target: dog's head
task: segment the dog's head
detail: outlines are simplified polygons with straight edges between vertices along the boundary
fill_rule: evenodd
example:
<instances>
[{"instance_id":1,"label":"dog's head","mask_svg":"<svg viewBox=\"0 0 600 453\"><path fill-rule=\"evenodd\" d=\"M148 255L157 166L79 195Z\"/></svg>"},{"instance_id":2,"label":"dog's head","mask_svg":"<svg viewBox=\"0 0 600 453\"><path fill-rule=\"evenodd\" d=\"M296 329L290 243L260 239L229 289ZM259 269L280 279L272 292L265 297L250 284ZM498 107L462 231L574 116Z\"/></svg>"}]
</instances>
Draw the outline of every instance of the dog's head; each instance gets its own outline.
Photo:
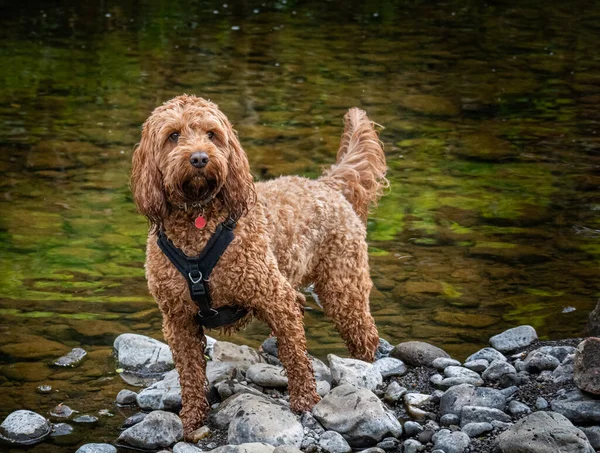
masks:
<instances>
[{"instance_id":1,"label":"dog's head","mask_svg":"<svg viewBox=\"0 0 600 453\"><path fill-rule=\"evenodd\" d=\"M181 95L156 108L143 126L141 142L133 153L131 185L134 198L138 210L149 219L153 228L160 228L166 216L174 209L195 204L207 204L217 198L231 216L237 219L248 211L256 199L255 189L247 158L229 121L216 104L194 96Z\"/></svg>"}]
</instances>

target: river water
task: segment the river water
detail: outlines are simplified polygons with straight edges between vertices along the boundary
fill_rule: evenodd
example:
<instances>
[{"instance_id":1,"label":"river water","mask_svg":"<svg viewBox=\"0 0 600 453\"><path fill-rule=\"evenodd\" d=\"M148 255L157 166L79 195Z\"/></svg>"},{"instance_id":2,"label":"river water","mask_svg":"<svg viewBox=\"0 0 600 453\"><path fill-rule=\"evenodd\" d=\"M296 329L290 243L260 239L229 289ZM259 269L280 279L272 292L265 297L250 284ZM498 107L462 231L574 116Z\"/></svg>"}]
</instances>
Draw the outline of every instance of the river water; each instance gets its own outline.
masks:
<instances>
[{"instance_id":1,"label":"river water","mask_svg":"<svg viewBox=\"0 0 600 453\"><path fill-rule=\"evenodd\" d=\"M542 338L555 339L581 335L600 292L600 57L600 4L546 4L525 0L518 4L469 2L252 1L225 4L220 1L33 2L20 2L0 11L0 371L1 418L22 407L47 415L58 402L101 419L95 427L77 426L74 435L31 448L36 452L67 452L83 441L113 441L127 411L114 407L114 396L126 385L116 373L110 345L119 333L134 332L161 339L160 316L145 286L143 268L147 222L135 212L128 184L132 150L140 135L140 125L155 106L180 93L192 93L214 100L235 124L257 180L288 174L316 177L335 157L345 110L360 105L383 128L391 188L368 222L374 288L370 304L382 337L393 343L415 339L432 342L460 359L486 344L489 336L518 324L532 324ZM342 341L311 298L305 322L310 352L323 358L329 353L346 354ZM50 368L51 361L77 345L90 352L82 367L70 370ZM231 339L257 347L270 331L256 322ZM39 395L35 389L43 383L54 387L50 395Z\"/></svg>"}]
</instances>

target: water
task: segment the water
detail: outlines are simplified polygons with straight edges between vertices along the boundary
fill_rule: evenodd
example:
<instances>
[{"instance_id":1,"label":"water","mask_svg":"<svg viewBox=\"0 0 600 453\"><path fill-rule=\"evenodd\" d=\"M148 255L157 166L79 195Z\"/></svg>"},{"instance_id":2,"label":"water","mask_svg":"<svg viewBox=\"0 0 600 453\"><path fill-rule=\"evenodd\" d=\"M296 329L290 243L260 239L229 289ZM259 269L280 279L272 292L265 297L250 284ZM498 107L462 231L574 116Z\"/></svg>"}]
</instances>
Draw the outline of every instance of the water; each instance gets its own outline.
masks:
<instances>
[{"instance_id":1,"label":"water","mask_svg":"<svg viewBox=\"0 0 600 453\"><path fill-rule=\"evenodd\" d=\"M82 441L113 441L127 411L113 406L116 393L125 386L115 371L110 345L118 333L135 332L161 338L159 313L147 292L143 274L146 221L135 212L128 186L131 154L143 121L157 104L185 91L215 100L236 126L258 180L294 173L315 177L334 160L345 110L354 104L367 110L372 119L385 127L381 137L386 146L391 189L369 220L372 274L376 287L372 294L372 309L381 335L393 343L411 339L430 341L461 359L483 345L491 335L521 323L532 324L543 338L555 339L580 335L600 293L600 200L597 188L600 182L600 61L596 52L600 33L600 6L587 4L540 5L531 1L496 6L456 2L247 2L242 5L197 1L157 2L24 2L2 10L0 42L0 364L1 417L18 408L28 408L46 415L60 402L101 419L96 427L76 427L75 436L33 447L34 452L72 451ZM329 352L345 354L342 342L313 300L305 320L310 351L323 358ZM71 370L50 368L48 363L77 345L90 352L82 367ZM232 338L257 347L270 332L258 323ZM50 396L35 392L42 383L54 387ZM97 415L104 408L115 416Z\"/></svg>"}]
</instances>

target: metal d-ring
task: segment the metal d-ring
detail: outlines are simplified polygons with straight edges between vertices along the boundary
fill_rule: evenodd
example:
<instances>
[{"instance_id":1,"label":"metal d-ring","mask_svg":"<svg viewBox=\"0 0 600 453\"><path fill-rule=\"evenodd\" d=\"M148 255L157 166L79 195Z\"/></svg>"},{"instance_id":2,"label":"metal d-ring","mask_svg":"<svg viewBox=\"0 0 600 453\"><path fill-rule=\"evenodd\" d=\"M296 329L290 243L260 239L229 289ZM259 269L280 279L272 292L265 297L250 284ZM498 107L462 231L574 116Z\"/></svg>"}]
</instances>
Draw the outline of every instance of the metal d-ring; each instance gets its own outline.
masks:
<instances>
[{"instance_id":1,"label":"metal d-ring","mask_svg":"<svg viewBox=\"0 0 600 453\"><path fill-rule=\"evenodd\" d=\"M190 280L193 284L196 284L201 281L202 277L202 273L198 271L198 275L200 275L196 278L193 277L191 272L188 273Z\"/></svg>"}]
</instances>

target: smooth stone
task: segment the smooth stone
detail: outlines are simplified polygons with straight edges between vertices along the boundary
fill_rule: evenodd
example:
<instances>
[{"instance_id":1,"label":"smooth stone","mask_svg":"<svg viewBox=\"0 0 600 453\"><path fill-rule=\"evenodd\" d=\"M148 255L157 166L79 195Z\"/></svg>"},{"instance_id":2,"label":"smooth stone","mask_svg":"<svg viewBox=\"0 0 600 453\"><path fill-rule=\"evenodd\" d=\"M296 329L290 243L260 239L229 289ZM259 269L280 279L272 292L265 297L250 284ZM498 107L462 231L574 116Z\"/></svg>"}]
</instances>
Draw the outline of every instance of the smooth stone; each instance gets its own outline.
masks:
<instances>
[{"instance_id":1,"label":"smooth stone","mask_svg":"<svg viewBox=\"0 0 600 453\"><path fill-rule=\"evenodd\" d=\"M512 386L501 389L500 391L507 399L509 398L517 392L519 391L519 387L515 386Z\"/></svg>"},{"instance_id":2,"label":"smooth stone","mask_svg":"<svg viewBox=\"0 0 600 453\"><path fill-rule=\"evenodd\" d=\"M444 415L440 418L440 423L442 426L446 426L457 425L460 423L460 418L457 414L449 413Z\"/></svg>"},{"instance_id":3,"label":"smooth stone","mask_svg":"<svg viewBox=\"0 0 600 453\"><path fill-rule=\"evenodd\" d=\"M389 357L384 357L374 362L373 365L374 369L380 373L384 379L395 376L402 376L407 373L407 368L405 364L400 360L395 358Z\"/></svg>"},{"instance_id":4,"label":"smooth stone","mask_svg":"<svg viewBox=\"0 0 600 453\"><path fill-rule=\"evenodd\" d=\"M154 411L149 414L139 423L123 431L117 441L133 447L145 449L151 449L166 448L183 439L183 425L178 416L172 413L164 411Z\"/></svg>"},{"instance_id":5,"label":"smooth stone","mask_svg":"<svg viewBox=\"0 0 600 453\"><path fill-rule=\"evenodd\" d=\"M407 439L403 444L403 449L404 447L403 453L417 453L423 451L424 451L425 447L418 441L414 439Z\"/></svg>"},{"instance_id":6,"label":"smooth stone","mask_svg":"<svg viewBox=\"0 0 600 453\"><path fill-rule=\"evenodd\" d=\"M92 425L98 422L98 418L92 415L91 415L86 414L79 416L72 419L72 422L82 424L90 424Z\"/></svg>"},{"instance_id":7,"label":"smooth stone","mask_svg":"<svg viewBox=\"0 0 600 453\"><path fill-rule=\"evenodd\" d=\"M74 348L67 354L59 358L52 363L53 366L62 367L75 367L79 365L84 359L87 355L87 353L84 349L80 348Z\"/></svg>"},{"instance_id":8,"label":"smooth stone","mask_svg":"<svg viewBox=\"0 0 600 453\"><path fill-rule=\"evenodd\" d=\"M51 436L54 437L66 436L71 434L74 432L74 428L70 425L66 423L55 423L52 425L52 429Z\"/></svg>"},{"instance_id":9,"label":"smooth stone","mask_svg":"<svg viewBox=\"0 0 600 453\"><path fill-rule=\"evenodd\" d=\"M325 381L332 385L332 381L333 382L330 368L326 365L319 359L312 357L311 362L313 367L313 371L316 381Z\"/></svg>"},{"instance_id":10,"label":"smooth stone","mask_svg":"<svg viewBox=\"0 0 600 453\"><path fill-rule=\"evenodd\" d=\"M444 371L447 367L451 366L455 366L460 367L461 363L457 360L450 358L440 357L433 360L432 365L435 368L439 371Z\"/></svg>"},{"instance_id":11,"label":"smooth stone","mask_svg":"<svg viewBox=\"0 0 600 453\"><path fill-rule=\"evenodd\" d=\"M380 338L379 340L379 344L375 354L375 359L378 360L385 357L388 357L393 349L394 346L390 344L386 339Z\"/></svg>"},{"instance_id":12,"label":"smooth stone","mask_svg":"<svg viewBox=\"0 0 600 453\"><path fill-rule=\"evenodd\" d=\"M233 343L222 341L217 341L213 347L213 361L228 362L236 362L240 368L246 370L251 365L257 363L264 363L265 359L254 349L245 345L237 345Z\"/></svg>"},{"instance_id":13,"label":"smooth stone","mask_svg":"<svg viewBox=\"0 0 600 453\"><path fill-rule=\"evenodd\" d=\"M480 359L487 360L489 364L495 360L507 361L507 358L499 351L493 348L487 347L478 351L467 358L465 362L469 362L477 360L482 360Z\"/></svg>"},{"instance_id":14,"label":"smooth stone","mask_svg":"<svg viewBox=\"0 0 600 453\"><path fill-rule=\"evenodd\" d=\"M530 352L527 356L524 361L525 370L531 373L539 373L545 370L553 371L555 369L560 365L560 361L554 356L539 350L535 350Z\"/></svg>"},{"instance_id":15,"label":"smooth stone","mask_svg":"<svg viewBox=\"0 0 600 453\"><path fill-rule=\"evenodd\" d=\"M135 403L137 398L137 393L127 389L122 389L117 395L116 400L117 404L124 405L129 405Z\"/></svg>"},{"instance_id":16,"label":"smooth stone","mask_svg":"<svg viewBox=\"0 0 600 453\"><path fill-rule=\"evenodd\" d=\"M549 403L548 402L545 398L541 397L537 397L536 401L535 406L537 410L545 410L549 407Z\"/></svg>"},{"instance_id":17,"label":"smooth stone","mask_svg":"<svg viewBox=\"0 0 600 453\"><path fill-rule=\"evenodd\" d=\"M344 384L335 388L313 408L313 415L325 428L342 434L351 446L357 448L373 446L387 436L398 437L402 434L402 427L394 415L387 411L377 396L367 389L359 388L349 384Z\"/></svg>"},{"instance_id":18,"label":"smooth stone","mask_svg":"<svg viewBox=\"0 0 600 453\"><path fill-rule=\"evenodd\" d=\"M487 422L472 422L462 426L461 430L471 438L477 437L484 433L492 431L494 428L491 423Z\"/></svg>"},{"instance_id":19,"label":"smooth stone","mask_svg":"<svg viewBox=\"0 0 600 453\"><path fill-rule=\"evenodd\" d=\"M385 451L389 451L396 450L401 442L397 439L392 437L387 437L389 438L384 438L382 441L377 444L377 446Z\"/></svg>"},{"instance_id":20,"label":"smooth stone","mask_svg":"<svg viewBox=\"0 0 600 453\"><path fill-rule=\"evenodd\" d=\"M325 452L330 453L348 453L352 451L352 449L342 435L336 432L332 431L325 431L321 436L318 442L319 447L321 447Z\"/></svg>"},{"instance_id":21,"label":"smooth stone","mask_svg":"<svg viewBox=\"0 0 600 453\"><path fill-rule=\"evenodd\" d=\"M489 366L482 374L483 379L487 381L497 381L504 375L514 373L512 374L516 374L517 372L514 366L505 361L499 360L494 360Z\"/></svg>"},{"instance_id":22,"label":"smooth stone","mask_svg":"<svg viewBox=\"0 0 600 453\"><path fill-rule=\"evenodd\" d=\"M277 338L275 337L269 337L262 342L261 349L266 353L275 357L278 357L278 345Z\"/></svg>"},{"instance_id":23,"label":"smooth stone","mask_svg":"<svg viewBox=\"0 0 600 453\"><path fill-rule=\"evenodd\" d=\"M162 374L174 368L174 363L171 351L166 344L152 338L141 335L127 333L118 336L114 342L114 348L117 352L117 356L119 367L133 374L148 376Z\"/></svg>"},{"instance_id":24,"label":"smooth stone","mask_svg":"<svg viewBox=\"0 0 600 453\"><path fill-rule=\"evenodd\" d=\"M173 453L199 453L203 452L203 450L195 445L191 443L183 442L177 442L173 447Z\"/></svg>"},{"instance_id":25,"label":"smooth stone","mask_svg":"<svg viewBox=\"0 0 600 453\"><path fill-rule=\"evenodd\" d=\"M429 394L413 393L408 393L403 396L404 403L408 414L413 418L417 420L423 420L430 414L422 407L428 404L431 400L431 396Z\"/></svg>"},{"instance_id":26,"label":"smooth stone","mask_svg":"<svg viewBox=\"0 0 600 453\"><path fill-rule=\"evenodd\" d=\"M576 348L572 346L544 346L537 349L539 351L553 356L557 358L559 362L563 362L567 356L576 352Z\"/></svg>"},{"instance_id":27,"label":"smooth stone","mask_svg":"<svg viewBox=\"0 0 600 453\"><path fill-rule=\"evenodd\" d=\"M506 403L506 398L504 394L498 390L490 388L480 387L476 387L466 384L452 387L445 392L440 401L440 411L441 415L452 413L461 416L461 411L464 406L481 406L504 410Z\"/></svg>"},{"instance_id":28,"label":"smooth stone","mask_svg":"<svg viewBox=\"0 0 600 453\"><path fill-rule=\"evenodd\" d=\"M448 389L460 385L465 385L482 386L485 382L480 378L475 378L462 376L460 377L452 377L443 379L437 383L437 387L444 389Z\"/></svg>"},{"instance_id":29,"label":"smooth stone","mask_svg":"<svg viewBox=\"0 0 600 453\"><path fill-rule=\"evenodd\" d=\"M593 449L583 432L575 427L569 420L557 413L540 411L533 413L515 423L515 424L497 437L496 448L502 453L594 453Z\"/></svg>"},{"instance_id":30,"label":"smooth stone","mask_svg":"<svg viewBox=\"0 0 600 453\"><path fill-rule=\"evenodd\" d=\"M460 425L463 426L470 423L492 422L493 421L511 422L511 417L501 410L495 408L476 406L464 406L461 411L461 420Z\"/></svg>"},{"instance_id":31,"label":"smooth stone","mask_svg":"<svg viewBox=\"0 0 600 453\"><path fill-rule=\"evenodd\" d=\"M470 443L470 439L468 435L459 431L453 432L447 429L443 429L433 435L432 439L434 443L434 448L439 449L447 453L463 453Z\"/></svg>"},{"instance_id":32,"label":"smooth stone","mask_svg":"<svg viewBox=\"0 0 600 453\"><path fill-rule=\"evenodd\" d=\"M226 430L229 426L230 421L246 402L264 401L266 403L272 403L273 400L270 399L262 393L255 394L243 393L236 393L221 403L217 409L209 414L209 420L219 429Z\"/></svg>"},{"instance_id":33,"label":"smooth stone","mask_svg":"<svg viewBox=\"0 0 600 453\"><path fill-rule=\"evenodd\" d=\"M464 367L476 372L481 373L485 371L489 366L491 364L487 361L489 360L481 359L478 359L470 361L464 363Z\"/></svg>"},{"instance_id":34,"label":"smooth stone","mask_svg":"<svg viewBox=\"0 0 600 453\"><path fill-rule=\"evenodd\" d=\"M600 338L590 337L580 343L576 350L574 360L574 380L577 387L584 391L600 396Z\"/></svg>"},{"instance_id":35,"label":"smooth stone","mask_svg":"<svg viewBox=\"0 0 600 453\"><path fill-rule=\"evenodd\" d=\"M404 432L407 437L412 437L419 434L424 429L422 425L416 422L410 420L405 422L403 426Z\"/></svg>"},{"instance_id":36,"label":"smooth stone","mask_svg":"<svg viewBox=\"0 0 600 453\"><path fill-rule=\"evenodd\" d=\"M178 412L181 408L182 404L181 395L181 388L177 371L175 369L165 374L164 379L155 383L139 392L136 396L137 405L142 409L147 410L165 410L173 412Z\"/></svg>"},{"instance_id":37,"label":"smooth stone","mask_svg":"<svg viewBox=\"0 0 600 453\"><path fill-rule=\"evenodd\" d=\"M356 359L344 359L329 353L328 358L333 379L333 383L337 385L350 384L370 390L374 390L383 383L382 375L376 370L372 364Z\"/></svg>"},{"instance_id":38,"label":"smooth stone","mask_svg":"<svg viewBox=\"0 0 600 453\"><path fill-rule=\"evenodd\" d=\"M238 370L239 364L235 362L208 361L206 367L206 375L208 383L213 385L225 380L236 378L240 375Z\"/></svg>"},{"instance_id":39,"label":"smooth stone","mask_svg":"<svg viewBox=\"0 0 600 453\"><path fill-rule=\"evenodd\" d=\"M123 427L126 428L130 427L142 421L147 415L148 414L143 412L139 412L135 414L134 414L126 419L123 423Z\"/></svg>"},{"instance_id":40,"label":"smooth stone","mask_svg":"<svg viewBox=\"0 0 600 453\"><path fill-rule=\"evenodd\" d=\"M317 381L316 386L316 390L318 395L322 397L323 397L328 394L331 390L331 385L329 382L325 381Z\"/></svg>"},{"instance_id":41,"label":"smooth stone","mask_svg":"<svg viewBox=\"0 0 600 453\"><path fill-rule=\"evenodd\" d=\"M519 348L524 347L529 345L538 339L537 333L533 327L528 325L524 325L509 329L501 333L490 338L490 345L495 349L501 352L509 352Z\"/></svg>"},{"instance_id":42,"label":"smooth stone","mask_svg":"<svg viewBox=\"0 0 600 453\"><path fill-rule=\"evenodd\" d=\"M531 409L525 404L516 400L513 400L508 403L507 408L507 412L511 414L512 416L516 417L520 417L530 413Z\"/></svg>"},{"instance_id":43,"label":"smooth stone","mask_svg":"<svg viewBox=\"0 0 600 453\"><path fill-rule=\"evenodd\" d=\"M393 404L397 403L403 396L403 395L407 393L407 388L403 387L396 381L392 381L388 386L385 392L384 397L384 401L389 402L387 403Z\"/></svg>"},{"instance_id":44,"label":"smooth stone","mask_svg":"<svg viewBox=\"0 0 600 453\"><path fill-rule=\"evenodd\" d=\"M76 450L76 453L117 453L117 449L113 445L105 443L88 443L90 444L85 444L80 447Z\"/></svg>"},{"instance_id":45,"label":"smooth stone","mask_svg":"<svg viewBox=\"0 0 600 453\"><path fill-rule=\"evenodd\" d=\"M253 442L251 443L246 443L238 445L227 445L212 449L210 453L273 453L276 447L260 442Z\"/></svg>"},{"instance_id":46,"label":"smooth stone","mask_svg":"<svg viewBox=\"0 0 600 453\"><path fill-rule=\"evenodd\" d=\"M61 403L51 410L50 415L56 418L68 418L75 413L70 407Z\"/></svg>"},{"instance_id":47,"label":"smooth stone","mask_svg":"<svg viewBox=\"0 0 600 453\"><path fill-rule=\"evenodd\" d=\"M449 366L444 369L444 373L447 378L457 378L472 379L476 380L480 379L480 375L477 373L461 366Z\"/></svg>"},{"instance_id":48,"label":"smooth stone","mask_svg":"<svg viewBox=\"0 0 600 453\"><path fill-rule=\"evenodd\" d=\"M249 366L246 372L246 378L258 385L265 387L271 387L284 388L288 386L288 378L283 367L279 367L272 365L262 363L258 363Z\"/></svg>"},{"instance_id":49,"label":"smooth stone","mask_svg":"<svg viewBox=\"0 0 600 453\"><path fill-rule=\"evenodd\" d=\"M210 428L206 425L199 428L192 432L189 436L189 440L195 443L209 436L210 436L211 432Z\"/></svg>"},{"instance_id":50,"label":"smooth stone","mask_svg":"<svg viewBox=\"0 0 600 453\"><path fill-rule=\"evenodd\" d=\"M551 402L551 407L553 411L563 415L574 423L583 424L600 424L600 398L584 393L579 390L573 390L558 398Z\"/></svg>"},{"instance_id":51,"label":"smooth stone","mask_svg":"<svg viewBox=\"0 0 600 453\"><path fill-rule=\"evenodd\" d=\"M590 426L588 427L577 427L587 436L588 440L594 449L600 450L600 426Z\"/></svg>"},{"instance_id":52,"label":"smooth stone","mask_svg":"<svg viewBox=\"0 0 600 453\"><path fill-rule=\"evenodd\" d=\"M565 384L571 382L574 378L574 354L570 354L565 358L559 366L555 368L552 372L551 378L554 383L559 384Z\"/></svg>"},{"instance_id":53,"label":"smooth stone","mask_svg":"<svg viewBox=\"0 0 600 453\"><path fill-rule=\"evenodd\" d=\"M7 416L0 426L0 439L7 441L8 443L20 445L31 445L42 441L51 434L51 424L46 418L34 412L27 410L17 410Z\"/></svg>"},{"instance_id":54,"label":"smooth stone","mask_svg":"<svg viewBox=\"0 0 600 453\"><path fill-rule=\"evenodd\" d=\"M450 355L441 349L428 343L417 341L408 341L396 345L390 354L393 357L401 360L405 363L412 366L426 366L431 367L435 359L440 358L451 358Z\"/></svg>"}]
</instances>

